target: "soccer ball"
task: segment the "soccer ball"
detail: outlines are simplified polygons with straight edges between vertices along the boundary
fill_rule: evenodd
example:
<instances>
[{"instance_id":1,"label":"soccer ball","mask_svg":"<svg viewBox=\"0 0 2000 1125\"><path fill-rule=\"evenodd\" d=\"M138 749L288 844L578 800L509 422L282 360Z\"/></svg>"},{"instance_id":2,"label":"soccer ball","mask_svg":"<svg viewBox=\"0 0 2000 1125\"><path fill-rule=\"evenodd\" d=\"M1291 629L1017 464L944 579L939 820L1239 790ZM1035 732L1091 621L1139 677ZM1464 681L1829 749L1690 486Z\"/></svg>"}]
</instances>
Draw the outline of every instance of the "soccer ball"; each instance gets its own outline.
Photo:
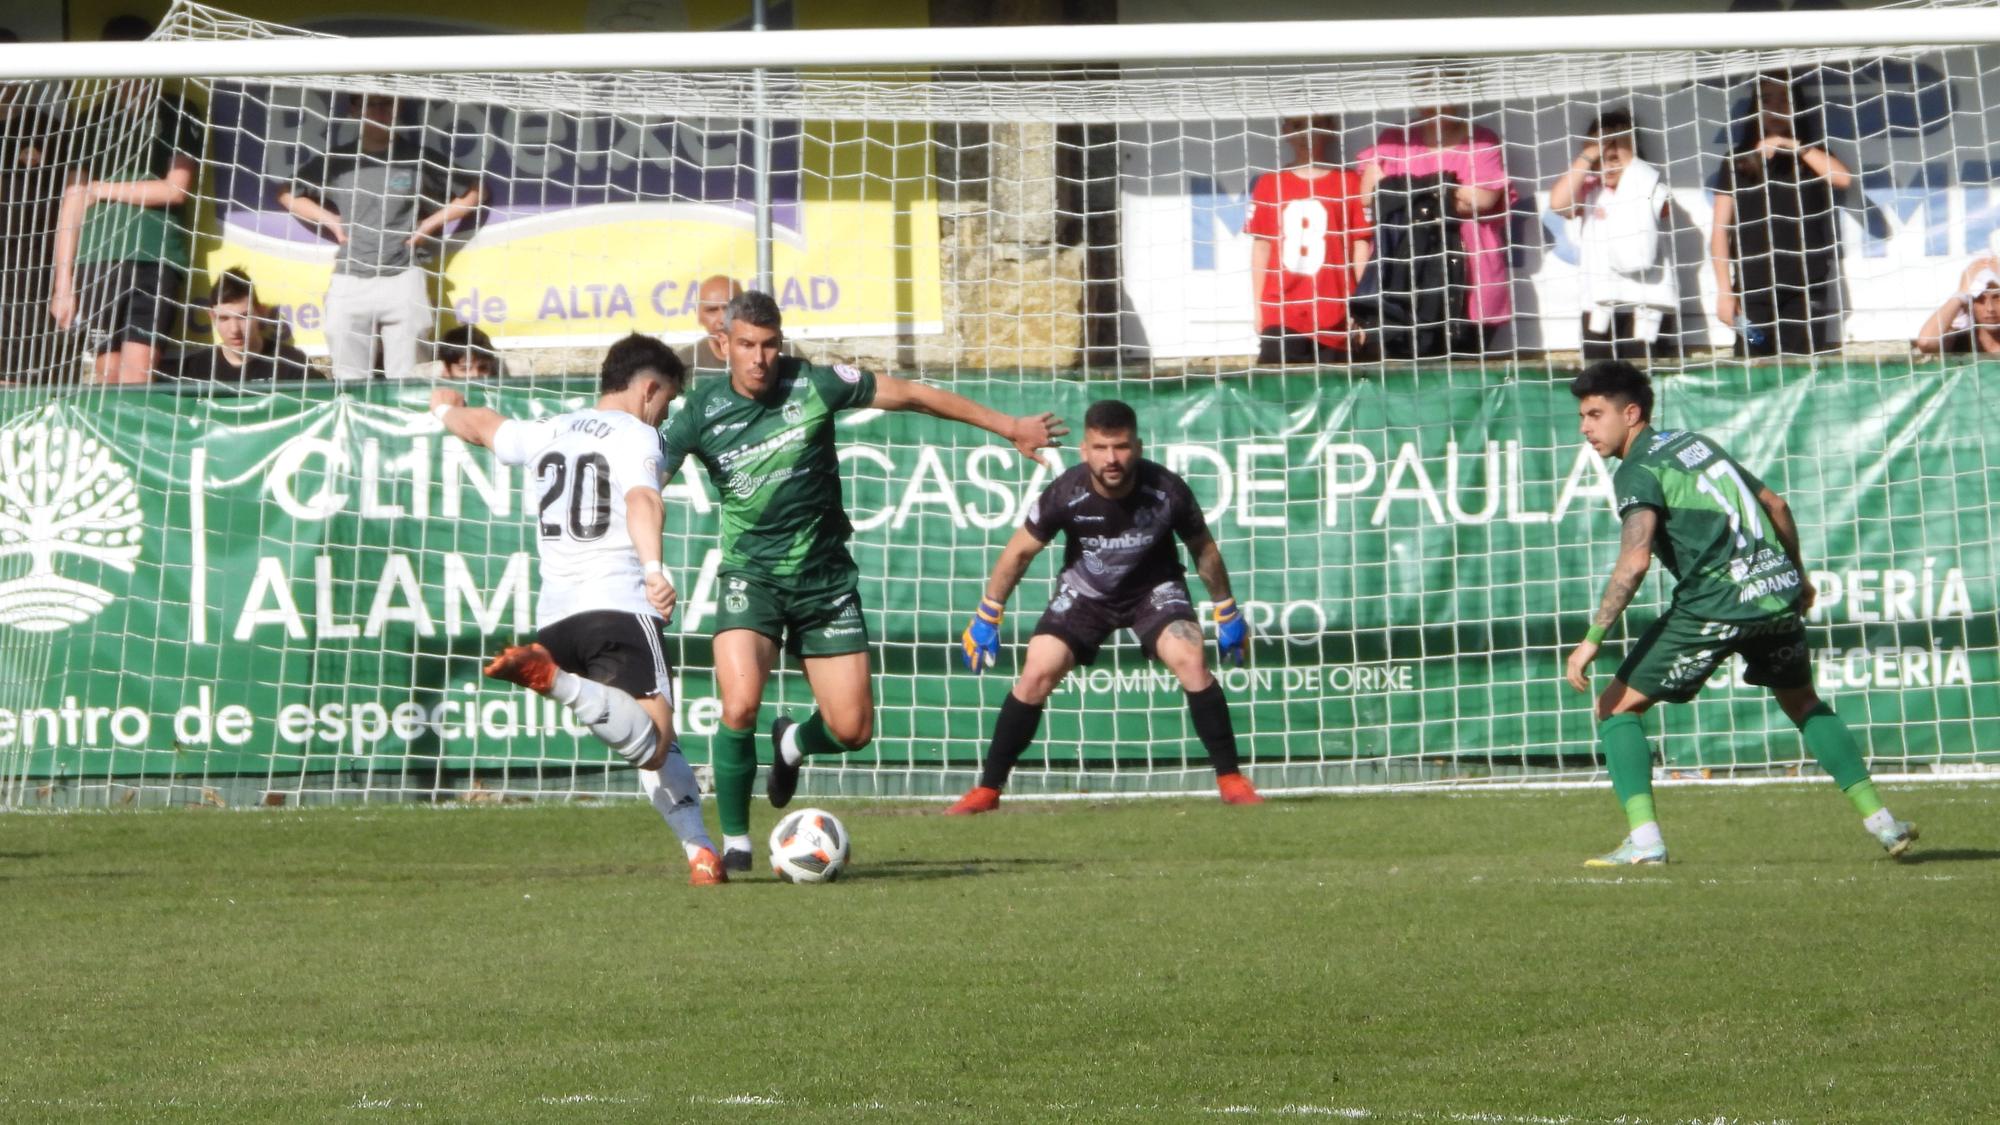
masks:
<instances>
[{"instance_id":1,"label":"soccer ball","mask_svg":"<svg viewBox=\"0 0 2000 1125\"><path fill-rule=\"evenodd\" d=\"M849 856L850 838L844 826L832 814L818 809L808 808L786 814L771 832L768 850L774 873L783 881L795 883L834 882L843 871Z\"/></svg>"}]
</instances>

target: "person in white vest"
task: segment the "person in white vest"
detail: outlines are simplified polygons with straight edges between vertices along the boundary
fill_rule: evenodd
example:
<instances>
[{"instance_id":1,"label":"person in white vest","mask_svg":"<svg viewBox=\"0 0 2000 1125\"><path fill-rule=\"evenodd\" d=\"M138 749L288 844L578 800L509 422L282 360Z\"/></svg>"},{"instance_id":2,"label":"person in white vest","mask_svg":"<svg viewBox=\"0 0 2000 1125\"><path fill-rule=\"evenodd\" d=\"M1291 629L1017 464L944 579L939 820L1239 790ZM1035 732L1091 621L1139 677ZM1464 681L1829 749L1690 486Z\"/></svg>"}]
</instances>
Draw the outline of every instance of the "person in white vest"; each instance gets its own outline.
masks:
<instances>
[{"instance_id":1,"label":"person in white vest","mask_svg":"<svg viewBox=\"0 0 2000 1125\"><path fill-rule=\"evenodd\" d=\"M1642 359L1678 355L1678 327L1675 314L1679 299L1672 258L1672 231L1669 189L1659 169L1639 157L1632 117L1627 110L1608 110L1593 122L1574 162L1552 186L1550 208L1570 221L1579 249L1579 286L1583 333L1583 360Z\"/></svg>"}]
</instances>

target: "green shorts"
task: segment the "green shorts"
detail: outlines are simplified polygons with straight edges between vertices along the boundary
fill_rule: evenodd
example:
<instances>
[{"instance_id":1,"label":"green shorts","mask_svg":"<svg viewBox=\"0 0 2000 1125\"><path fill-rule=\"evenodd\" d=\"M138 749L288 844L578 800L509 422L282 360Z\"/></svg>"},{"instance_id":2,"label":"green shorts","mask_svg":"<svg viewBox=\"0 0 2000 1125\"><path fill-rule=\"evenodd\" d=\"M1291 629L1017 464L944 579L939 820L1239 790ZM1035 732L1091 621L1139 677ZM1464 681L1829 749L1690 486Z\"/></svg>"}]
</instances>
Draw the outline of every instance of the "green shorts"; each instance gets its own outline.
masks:
<instances>
[{"instance_id":1,"label":"green shorts","mask_svg":"<svg viewBox=\"0 0 2000 1125\"><path fill-rule=\"evenodd\" d=\"M750 572L723 570L717 575L720 594L714 632L745 628L779 641L791 655L803 657L835 656L867 651L869 641L858 590L859 570L851 565L811 570L783 578Z\"/></svg>"},{"instance_id":2,"label":"green shorts","mask_svg":"<svg viewBox=\"0 0 2000 1125\"><path fill-rule=\"evenodd\" d=\"M1693 698L1726 656L1739 653L1746 663L1746 683L1782 690L1809 687L1812 683L1808 642L1802 619L1795 612L1746 622L1707 621L1671 607L1642 634L1618 670L1618 679L1651 699L1663 702L1687 702Z\"/></svg>"}]
</instances>

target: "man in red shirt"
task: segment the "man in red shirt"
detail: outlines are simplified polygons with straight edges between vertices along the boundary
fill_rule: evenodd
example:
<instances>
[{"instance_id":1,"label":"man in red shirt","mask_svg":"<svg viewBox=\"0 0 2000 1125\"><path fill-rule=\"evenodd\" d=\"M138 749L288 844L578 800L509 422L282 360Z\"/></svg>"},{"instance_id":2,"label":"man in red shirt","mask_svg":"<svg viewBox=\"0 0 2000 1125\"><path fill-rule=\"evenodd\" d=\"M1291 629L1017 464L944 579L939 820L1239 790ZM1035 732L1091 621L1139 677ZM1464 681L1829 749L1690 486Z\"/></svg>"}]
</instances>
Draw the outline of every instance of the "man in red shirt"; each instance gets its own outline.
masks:
<instances>
[{"instance_id":1,"label":"man in red shirt","mask_svg":"<svg viewBox=\"0 0 2000 1125\"><path fill-rule=\"evenodd\" d=\"M1255 239L1252 251L1252 283L1258 305L1261 363L1343 363L1349 359L1351 342L1346 303L1372 251L1372 229L1358 172L1333 166L1330 153L1339 128L1333 117L1288 117L1281 122L1281 142L1289 153L1287 167L1259 178L1252 189L1252 205L1245 231Z\"/></svg>"}]
</instances>

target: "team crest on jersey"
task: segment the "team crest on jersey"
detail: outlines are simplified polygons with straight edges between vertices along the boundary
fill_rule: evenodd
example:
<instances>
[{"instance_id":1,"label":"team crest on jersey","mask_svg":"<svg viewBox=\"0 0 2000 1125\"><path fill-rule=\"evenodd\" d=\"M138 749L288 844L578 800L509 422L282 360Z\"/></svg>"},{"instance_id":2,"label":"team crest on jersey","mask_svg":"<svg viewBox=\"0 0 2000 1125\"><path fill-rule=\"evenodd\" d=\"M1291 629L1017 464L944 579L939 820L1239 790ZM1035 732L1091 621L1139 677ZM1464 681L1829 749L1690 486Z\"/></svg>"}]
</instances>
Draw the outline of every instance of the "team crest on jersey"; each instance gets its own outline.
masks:
<instances>
[{"instance_id":1,"label":"team crest on jersey","mask_svg":"<svg viewBox=\"0 0 2000 1125\"><path fill-rule=\"evenodd\" d=\"M786 423L795 425L801 422L803 418L803 408L798 402L786 402L782 408L781 415Z\"/></svg>"},{"instance_id":2,"label":"team crest on jersey","mask_svg":"<svg viewBox=\"0 0 2000 1125\"><path fill-rule=\"evenodd\" d=\"M857 384L861 378L861 371L853 365L845 364L835 364L832 369L837 376L844 382L851 384Z\"/></svg>"}]
</instances>

